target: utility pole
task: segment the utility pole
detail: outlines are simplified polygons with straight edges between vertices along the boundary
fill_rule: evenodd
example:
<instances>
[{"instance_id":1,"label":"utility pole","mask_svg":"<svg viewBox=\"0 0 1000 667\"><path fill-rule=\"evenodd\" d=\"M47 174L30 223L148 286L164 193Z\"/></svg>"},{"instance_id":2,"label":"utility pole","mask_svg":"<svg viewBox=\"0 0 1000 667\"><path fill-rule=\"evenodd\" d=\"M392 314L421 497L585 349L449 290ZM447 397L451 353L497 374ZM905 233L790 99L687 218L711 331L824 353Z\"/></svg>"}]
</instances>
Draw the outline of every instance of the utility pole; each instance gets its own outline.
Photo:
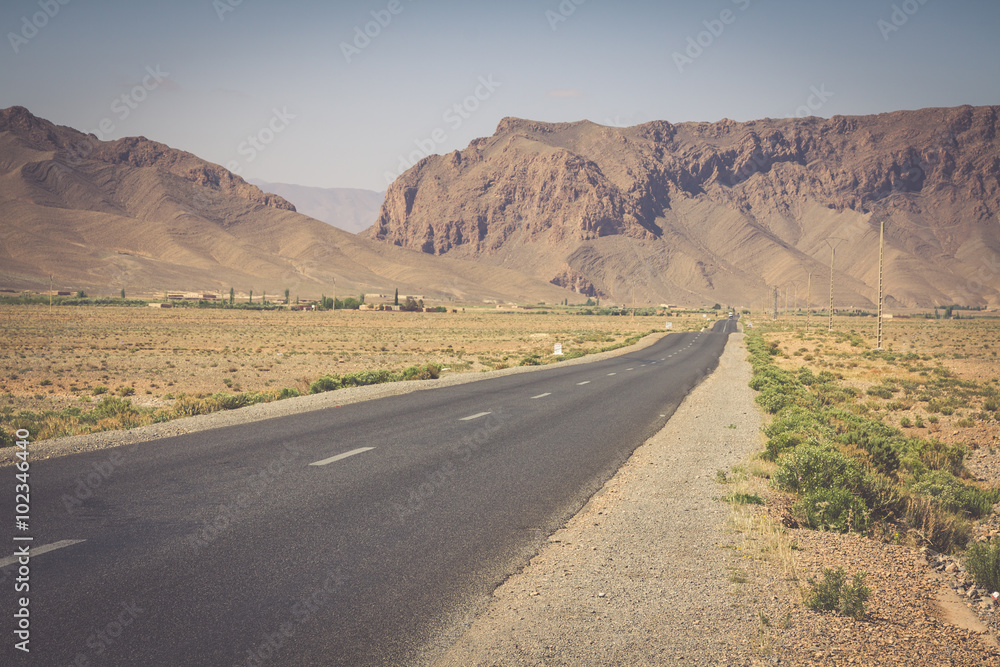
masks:
<instances>
[{"instance_id":1,"label":"utility pole","mask_svg":"<svg viewBox=\"0 0 1000 667\"><path fill-rule=\"evenodd\" d=\"M51 307L53 303L53 277L51 273L50 275L50 286L49 295L50 297L49 302L49 306Z\"/></svg>"},{"instance_id":2,"label":"utility pole","mask_svg":"<svg viewBox=\"0 0 1000 667\"><path fill-rule=\"evenodd\" d=\"M883 350L883 258L884 238L885 218L884 214L880 221L879 254L878 298L877 317L877 350Z\"/></svg>"},{"instance_id":3,"label":"utility pole","mask_svg":"<svg viewBox=\"0 0 1000 667\"><path fill-rule=\"evenodd\" d=\"M811 305L811 278L812 274L811 271L808 275L807 287L806 308L806 330L808 333L810 325Z\"/></svg>"},{"instance_id":4,"label":"utility pole","mask_svg":"<svg viewBox=\"0 0 1000 667\"><path fill-rule=\"evenodd\" d=\"M778 288L776 285L773 289L773 314L772 319L777 321L778 317L778 298L779 300Z\"/></svg>"},{"instance_id":5,"label":"utility pole","mask_svg":"<svg viewBox=\"0 0 1000 667\"><path fill-rule=\"evenodd\" d=\"M835 254L836 248L843 239L835 238L825 240L827 244L831 249L831 261L830 265L831 269L830 276L830 289L829 312L829 330L831 333L834 329L833 325L834 303L834 276ZM831 243L831 241L837 241L837 243Z\"/></svg>"},{"instance_id":6,"label":"utility pole","mask_svg":"<svg viewBox=\"0 0 1000 667\"><path fill-rule=\"evenodd\" d=\"M885 223L888 216L887 209L887 205L898 192L888 196L885 201L879 202L872 216L871 221L878 220L879 224L879 241L877 315L877 341L876 350L883 350L883 344L884 290L884 241Z\"/></svg>"}]
</instances>

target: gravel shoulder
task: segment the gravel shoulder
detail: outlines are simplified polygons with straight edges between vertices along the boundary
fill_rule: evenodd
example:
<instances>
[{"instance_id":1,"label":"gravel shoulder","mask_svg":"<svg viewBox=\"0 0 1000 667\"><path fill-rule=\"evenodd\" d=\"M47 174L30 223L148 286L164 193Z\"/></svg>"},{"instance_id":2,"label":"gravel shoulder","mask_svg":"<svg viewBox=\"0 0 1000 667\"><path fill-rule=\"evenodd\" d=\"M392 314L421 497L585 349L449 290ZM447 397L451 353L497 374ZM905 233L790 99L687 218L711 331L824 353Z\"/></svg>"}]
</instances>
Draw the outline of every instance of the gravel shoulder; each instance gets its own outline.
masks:
<instances>
[{"instance_id":1,"label":"gravel shoulder","mask_svg":"<svg viewBox=\"0 0 1000 667\"><path fill-rule=\"evenodd\" d=\"M716 370L693 390L658 434L638 448L616 475L565 526L550 537L547 545L525 568L496 589L492 603L433 664L440 666L495 665L733 665L750 664L752 649L748 642L758 628L753 592L739 584L748 566L727 523L731 509L717 497L726 491L716 480L716 471L741 463L761 448L761 417L747 384L751 376L741 333L732 335Z\"/></svg>"},{"instance_id":2,"label":"gravel shoulder","mask_svg":"<svg viewBox=\"0 0 1000 667\"><path fill-rule=\"evenodd\" d=\"M33 461L82 452L142 443L164 438L334 407L419 391L474 382L507 375L539 371L551 365L517 367L483 373L460 373L431 380L397 382L350 388L253 405L238 409L182 418L123 431L108 431L32 442L31 453ZM652 345L669 333L656 333L644 337L634 345L559 362L558 366L578 365L638 351ZM13 464L17 448L11 447L0 451L0 467Z\"/></svg>"}]
</instances>

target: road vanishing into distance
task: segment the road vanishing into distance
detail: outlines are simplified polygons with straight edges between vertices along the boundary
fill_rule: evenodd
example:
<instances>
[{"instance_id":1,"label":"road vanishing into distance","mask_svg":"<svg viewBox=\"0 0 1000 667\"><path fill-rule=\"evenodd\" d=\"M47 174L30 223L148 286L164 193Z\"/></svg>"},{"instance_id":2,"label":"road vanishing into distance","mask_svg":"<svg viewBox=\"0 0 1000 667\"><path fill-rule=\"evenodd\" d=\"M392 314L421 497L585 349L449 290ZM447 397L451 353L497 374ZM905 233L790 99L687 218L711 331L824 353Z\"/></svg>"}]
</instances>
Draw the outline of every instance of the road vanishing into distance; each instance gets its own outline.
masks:
<instances>
[{"instance_id":1,"label":"road vanishing into distance","mask_svg":"<svg viewBox=\"0 0 1000 667\"><path fill-rule=\"evenodd\" d=\"M687 393L714 369L736 320L720 320L706 332L673 333L644 349L601 361L543 369L131 445L31 463L30 654L15 650L14 588L18 565L2 559L3 644L0 660L4 665L401 665L418 663L484 609L495 587L516 571L610 478L640 444L660 430ZM7 538L0 557L13 555L14 467L0 471Z\"/></svg>"}]
</instances>

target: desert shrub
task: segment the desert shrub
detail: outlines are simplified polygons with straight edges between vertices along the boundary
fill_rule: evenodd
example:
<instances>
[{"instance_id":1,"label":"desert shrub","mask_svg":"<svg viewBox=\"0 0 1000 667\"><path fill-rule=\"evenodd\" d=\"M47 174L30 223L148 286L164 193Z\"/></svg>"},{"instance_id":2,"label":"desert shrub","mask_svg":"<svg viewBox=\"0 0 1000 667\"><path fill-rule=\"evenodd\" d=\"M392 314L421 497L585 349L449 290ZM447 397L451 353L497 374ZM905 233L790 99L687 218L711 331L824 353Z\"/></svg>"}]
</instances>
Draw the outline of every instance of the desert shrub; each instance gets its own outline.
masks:
<instances>
[{"instance_id":1,"label":"desert shrub","mask_svg":"<svg viewBox=\"0 0 1000 667\"><path fill-rule=\"evenodd\" d=\"M912 426L912 421L907 417L905 416L900 419L900 426L906 428L908 428Z\"/></svg>"},{"instance_id":2,"label":"desert shrub","mask_svg":"<svg viewBox=\"0 0 1000 667\"><path fill-rule=\"evenodd\" d=\"M442 367L438 364L433 363L429 363L422 366L412 366L403 370L402 375L402 380L422 380L438 378Z\"/></svg>"},{"instance_id":3,"label":"desert shrub","mask_svg":"<svg viewBox=\"0 0 1000 667\"><path fill-rule=\"evenodd\" d=\"M212 406L204 400L191 396L182 396L176 400L172 407L173 414L180 417L207 414L213 412Z\"/></svg>"},{"instance_id":4,"label":"desert shrub","mask_svg":"<svg viewBox=\"0 0 1000 667\"><path fill-rule=\"evenodd\" d=\"M100 395L104 394L108 392L108 387L101 385L97 385L99 386L94 387L92 391L92 395Z\"/></svg>"},{"instance_id":5,"label":"desert shrub","mask_svg":"<svg viewBox=\"0 0 1000 667\"><path fill-rule=\"evenodd\" d=\"M832 447L824 446L803 445L785 455L780 459L778 468L772 476L772 484L782 490L805 493L818 489L854 489L860 484L863 472L857 463Z\"/></svg>"},{"instance_id":6,"label":"desert shrub","mask_svg":"<svg viewBox=\"0 0 1000 667\"><path fill-rule=\"evenodd\" d=\"M860 484L856 492L870 510L873 517L883 518L895 518L903 515L906 507L906 498L895 481L877 472L866 472L863 476Z\"/></svg>"},{"instance_id":7,"label":"desert shrub","mask_svg":"<svg viewBox=\"0 0 1000 667\"><path fill-rule=\"evenodd\" d=\"M213 395L207 401L208 406L214 411L237 409L252 404L252 396L248 394L230 394L221 392Z\"/></svg>"},{"instance_id":8,"label":"desert shrub","mask_svg":"<svg viewBox=\"0 0 1000 667\"><path fill-rule=\"evenodd\" d=\"M125 399L112 396L106 396L90 411L88 416L94 420L112 417L113 418L138 414L138 409L133 406L130 400Z\"/></svg>"},{"instance_id":9,"label":"desert shrub","mask_svg":"<svg viewBox=\"0 0 1000 667\"><path fill-rule=\"evenodd\" d=\"M311 384L309 390L310 394L315 394L335 390L341 388L339 376L333 375L324 375L312 383Z\"/></svg>"},{"instance_id":10,"label":"desert shrub","mask_svg":"<svg viewBox=\"0 0 1000 667\"><path fill-rule=\"evenodd\" d=\"M540 365L541 361L537 354L531 354L522 358L519 364L521 366L533 366Z\"/></svg>"},{"instance_id":11,"label":"desert shrub","mask_svg":"<svg viewBox=\"0 0 1000 667\"><path fill-rule=\"evenodd\" d=\"M816 582L814 578L808 581L812 591L805 601L805 605L810 608L831 611L836 611L843 615L859 619L864 618L866 603L870 595L870 590L864 583L866 572L857 572L853 577L851 583L846 583L846 574L841 566L834 570L824 568L822 582Z\"/></svg>"},{"instance_id":12,"label":"desert shrub","mask_svg":"<svg viewBox=\"0 0 1000 667\"><path fill-rule=\"evenodd\" d=\"M301 393L298 389L285 387L281 389L278 395L278 399L283 399L297 397L301 395Z\"/></svg>"},{"instance_id":13,"label":"desert shrub","mask_svg":"<svg viewBox=\"0 0 1000 667\"><path fill-rule=\"evenodd\" d=\"M905 517L905 524L918 533L926 542L938 551L950 553L957 547L964 546L969 540L973 531L970 523L940 508L932 498L922 495L910 495L907 501Z\"/></svg>"},{"instance_id":14,"label":"desert shrub","mask_svg":"<svg viewBox=\"0 0 1000 667\"><path fill-rule=\"evenodd\" d=\"M392 374L387 370L381 369L379 370L368 370L345 374L340 377L340 387L363 386L388 382L392 380Z\"/></svg>"},{"instance_id":15,"label":"desert shrub","mask_svg":"<svg viewBox=\"0 0 1000 667\"><path fill-rule=\"evenodd\" d=\"M960 476L965 470L964 460L967 453L964 447L960 445L949 445L937 439L926 439L912 438L905 441L904 446L904 454L901 462L910 470L918 475L925 470L945 470L956 476Z\"/></svg>"},{"instance_id":16,"label":"desert shrub","mask_svg":"<svg viewBox=\"0 0 1000 667\"><path fill-rule=\"evenodd\" d=\"M863 532L868 528L870 521L870 512L861 498L844 488L817 488L806 493L793 507L793 513L800 522L812 529L843 533L850 532Z\"/></svg>"},{"instance_id":17,"label":"desert shrub","mask_svg":"<svg viewBox=\"0 0 1000 667\"><path fill-rule=\"evenodd\" d=\"M793 449L805 442L804 437L800 434L788 432L784 432L768 439L761 457L769 461L776 461L785 451ZM814 440L811 444L817 444Z\"/></svg>"},{"instance_id":18,"label":"desert shrub","mask_svg":"<svg viewBox=\"0 0 1000 667\"><path fill-rule=\"evenodd\" d=\"M866 393L871 396L885 399L889 399L893 397L893 393L888 387L882 386L875 386L867 389Z\"/></svg>"},{"instance_id":19,"label":"desert shrub","mask_svg":"<svg viewBox=\"0 0 1000 667\"><path fill-rule=\"evenodd\" d=\"M974 486L968 485L947 471L935 470L926 473L909 486L910 494L928 496L945 512L965 514L973 518L979 518L989 514L996 499L996 492L989 492Z\"/></svg>"},{"instance_id":20,"label":"desert shrub","mask_svg":"<svg viewBox=\"0 0 1000 667\"><path fill-rule=\"evenodd\" d=\"M965 554L964 562L967 569L972 575L977 585L992 592L1000 591L1000 542L989 545L985 543L974 543Z\"/></svg>"},{"instance_id":21,"label":"desert shrub","mask_svg":"<svg viewBox=\"0 0 1000 667\"><path fill-rule=\"evenodd\" d=\"M118 388L117 393L119 396L124 397L134 395L135 391L133 386L122 386Z\"/></svg>"}]
</instances>

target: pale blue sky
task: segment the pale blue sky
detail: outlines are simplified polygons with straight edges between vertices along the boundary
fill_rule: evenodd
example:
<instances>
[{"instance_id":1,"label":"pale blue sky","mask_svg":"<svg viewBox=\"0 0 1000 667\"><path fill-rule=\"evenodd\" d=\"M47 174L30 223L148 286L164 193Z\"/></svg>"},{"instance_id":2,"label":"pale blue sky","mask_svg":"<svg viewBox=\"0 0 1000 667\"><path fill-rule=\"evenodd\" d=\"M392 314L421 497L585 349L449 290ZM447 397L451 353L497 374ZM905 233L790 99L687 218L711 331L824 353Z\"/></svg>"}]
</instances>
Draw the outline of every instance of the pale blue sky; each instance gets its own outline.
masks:
<instances>
[{"instance_id":1,"label":"pale blue sky","mask_svg":"<svg viewBox=\"0 0 1000 667\"><path fill-rule=\"evenodd\" d=\"M990 0L725 0L654 2L555 0L492 2L435 2L431 0L370 0L345 2L238 0L117 1L67 0L4 0L0 6L0 108L18 104L54 122L96 132L104 125L103 139L140 134L236 169L245 177L313 186L382 189L407 158L464 148L474 137L490 135L503 116L630 125L660 118L671 122L794 116L812 101L814 116L864 114L934 106L1000 104L1000 3ZM366 25L374 36L348 58L342 51Z\"/></svg>"}]
</instances>

